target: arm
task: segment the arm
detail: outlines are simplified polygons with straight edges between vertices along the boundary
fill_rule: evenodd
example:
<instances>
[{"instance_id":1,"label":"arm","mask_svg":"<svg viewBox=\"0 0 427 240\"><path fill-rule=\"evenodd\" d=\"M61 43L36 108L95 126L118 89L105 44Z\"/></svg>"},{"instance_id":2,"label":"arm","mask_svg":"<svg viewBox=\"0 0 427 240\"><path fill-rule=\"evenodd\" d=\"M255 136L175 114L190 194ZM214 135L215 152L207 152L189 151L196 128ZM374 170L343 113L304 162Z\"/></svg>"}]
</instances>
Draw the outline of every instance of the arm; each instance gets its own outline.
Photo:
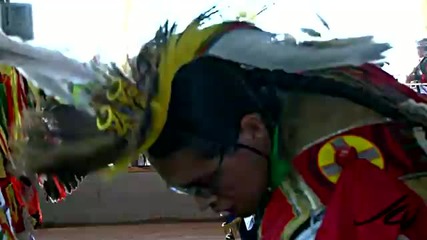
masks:
<instances>
[{"instance_id":1,"label":"arm","mask_svg":"<svg viewBox=\"0 0 427 240\"><path fill-rule=\"evenodd\" d=\"M414 81L415 79L416 81L415 77L416 79L415 73L417 69L415 67L414 70L408 75L407 75L406 79L406 83L410 83Z\"/></svg>"}]
</instances>

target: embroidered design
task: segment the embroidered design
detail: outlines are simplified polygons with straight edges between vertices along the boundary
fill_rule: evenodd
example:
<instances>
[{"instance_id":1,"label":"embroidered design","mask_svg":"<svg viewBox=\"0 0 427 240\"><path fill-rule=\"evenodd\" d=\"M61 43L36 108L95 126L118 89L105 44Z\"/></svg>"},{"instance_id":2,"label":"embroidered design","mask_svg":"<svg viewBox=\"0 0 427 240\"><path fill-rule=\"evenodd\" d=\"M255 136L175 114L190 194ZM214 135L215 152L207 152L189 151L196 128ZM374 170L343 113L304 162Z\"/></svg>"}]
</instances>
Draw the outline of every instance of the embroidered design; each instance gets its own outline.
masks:
<instances>
[{"instance_id":1,"label":"embroidered design","mask_svg":"<svg viewBox=\"0 0 427 240\"><path fill-rule=\"evenodd\" d=\"M377 166L381 169L383 169L385 164L383 156L381 152L377 146L373 143L365 138L353 135L346 135L342 136L339 136L330 140L323 145L320 149L318 153L317 161L320 172L331 182L335 184L338 180L341 172L341 167L336 163L335 154L337 148L349 146L349 147L353 147L357 150L359 159L365 159L369 161L373 164Z\"/></svg>"}]
</instances>

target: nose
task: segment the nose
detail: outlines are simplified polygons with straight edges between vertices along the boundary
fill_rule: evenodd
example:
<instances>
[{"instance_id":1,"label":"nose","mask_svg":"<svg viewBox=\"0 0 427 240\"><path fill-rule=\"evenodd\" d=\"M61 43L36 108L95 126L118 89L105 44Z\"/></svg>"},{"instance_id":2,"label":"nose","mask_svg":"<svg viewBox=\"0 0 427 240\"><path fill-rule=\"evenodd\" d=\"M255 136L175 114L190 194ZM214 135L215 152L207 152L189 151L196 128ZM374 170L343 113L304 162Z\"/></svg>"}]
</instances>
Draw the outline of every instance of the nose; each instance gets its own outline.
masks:
<instances>
[{"instance_id":1,"label":"nose","mask_svg":"<svg viewBox=\"0 0 427 240\"><path fill-rule=\"evenodd\" d=\"M218 200L217 196L213 195L209 197L203 197L195 196L194 199L199 208L200 211L204 211L206 210L213 204Z\"/></svg>"}]
</instances>

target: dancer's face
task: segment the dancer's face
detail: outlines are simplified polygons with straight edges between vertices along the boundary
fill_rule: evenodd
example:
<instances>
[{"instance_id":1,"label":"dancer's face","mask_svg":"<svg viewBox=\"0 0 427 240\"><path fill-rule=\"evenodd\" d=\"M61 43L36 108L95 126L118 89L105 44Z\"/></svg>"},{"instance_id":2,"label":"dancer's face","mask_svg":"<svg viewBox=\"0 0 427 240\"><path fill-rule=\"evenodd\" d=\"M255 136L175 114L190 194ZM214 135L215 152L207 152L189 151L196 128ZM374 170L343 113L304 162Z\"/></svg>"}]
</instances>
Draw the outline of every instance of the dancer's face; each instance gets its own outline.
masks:
<instances>
[{"instance_id":1,"label":"dancer's face","mask_svg":"<svg viewBox=\"0 0 427 240\"><path fill-rule=\"evenodd\" d=\"M210 207L215 211L219 213L231 213L240 216L246 216L254 213L261 198L267 189L268 175L268 161L267 157L270 151L270 143L268 131L258 115L255 114L245 115L241 122L241 129L236 149L233 153L222 154L212 159L204 159L196 152L190 149L184 149L173 154L166 159L150 159L153 165L172 190L193 195L202 209Z\"/></svg>"}]
</instances>

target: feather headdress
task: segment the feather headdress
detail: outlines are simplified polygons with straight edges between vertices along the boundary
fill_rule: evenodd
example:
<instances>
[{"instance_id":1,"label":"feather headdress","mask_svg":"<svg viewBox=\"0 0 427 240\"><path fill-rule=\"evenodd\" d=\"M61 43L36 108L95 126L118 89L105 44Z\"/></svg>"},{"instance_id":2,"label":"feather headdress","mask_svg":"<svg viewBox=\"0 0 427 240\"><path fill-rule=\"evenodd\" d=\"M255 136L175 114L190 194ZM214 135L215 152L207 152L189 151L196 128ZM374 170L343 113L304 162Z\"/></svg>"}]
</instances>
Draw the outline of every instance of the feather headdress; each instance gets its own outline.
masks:
<instances>
[{"instance_id":1,"label":"feather headdress","mask_svg":"<svg viewBox=\"0 0 427 240\"><path fill-rule=\"evenodd\" d=\"M279 69L292 73L351 65L356 66L372 61L382 59L382 53L389 48L389 44L378 44L373 42L372 37L366 37L299 44L287 44L276 40L275 35L261 30L250 23L232 21L204 27L205 21L217 10L211 9L192 21L182 33L176 34L176 25L167 23L161 26L152 40L143 46L137 58L129 64L133 68L132 77L126 75L113 65L107 68L98 65L82 64L58 53L30 46L26 44L13 41L4 35L0 35L0 62L15 65L23 69L27 75L49 94L60 97L64 103L82 107L89 112L95 112L97 117L96 124L100 133L106 133L100 137L90 131L81 134L93 134L82 143L81 138L73 135L73 141L54 141L45 134L55 132L56 120L49 121L50 117L42 114L42 121L37 122L45 129L37 134L32 130L33 136L40 135L37 139L37 146L43 145L43 152L38 151L38 158L31 154L27 138L20 150L20 157L34 161L44 158L43 164L39 163L32 164L31 170L37 172L79 171L79 175L105 167L112 162L117 163L117 158L132 160L131 156L144 152L156 141L166 122L171 92L172 82L176 73L182 66L203 55L210 55L248 65L266 69ZM83 158L89 152L100 154L90 145L105 146L112 144L126 147L126 151L114 152L113 156L103 155L104 159ZM78 104L73 97L76 84L82 84L79 90L82 97ZM68 157L58 157L59 147L70 144L65 152Z\"/></svg>"}]
</instances>

